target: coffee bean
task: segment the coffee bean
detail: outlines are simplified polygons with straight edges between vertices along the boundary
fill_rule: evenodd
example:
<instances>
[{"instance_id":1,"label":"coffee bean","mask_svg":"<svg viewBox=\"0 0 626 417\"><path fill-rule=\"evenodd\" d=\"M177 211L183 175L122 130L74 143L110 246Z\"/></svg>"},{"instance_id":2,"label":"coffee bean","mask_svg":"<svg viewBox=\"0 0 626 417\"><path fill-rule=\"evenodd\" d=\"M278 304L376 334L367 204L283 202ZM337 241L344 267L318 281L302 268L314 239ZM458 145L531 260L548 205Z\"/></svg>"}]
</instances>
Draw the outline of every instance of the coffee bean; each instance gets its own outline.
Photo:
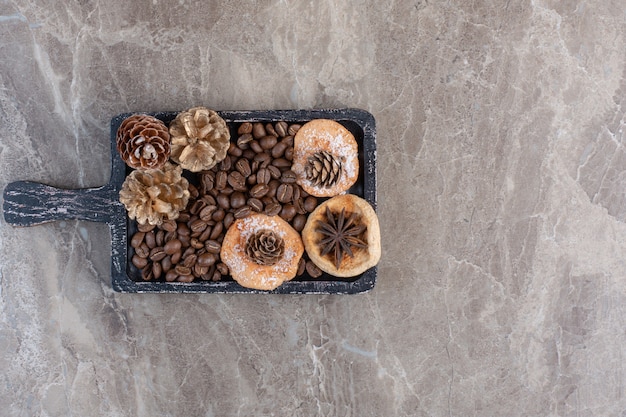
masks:
<instances>
[{"instance_id":1,"label":"coffee bean","mask_svg":"<svg viewBox=\"0 0 626 417\"><path fill-rule=\"evenodd\" d=\"M223 220L224 228L228 229L233 224L234 220L234 216L232 212L230 212L226 214Z\"/></svg>"},{"instance_id":2,"label":"coffee bean","mask_svg":"<svg viewBox=\"0 0 626 417\"><path fill-rule=\"evenodd\" d=\"M187 238L190 234L190 228L185 224L187 223L181 222L179 220L177 228L177 232L179 236L187 236Z\"/></svg>"},{"instance_id":3,"label":"coffee bean","mask_svg":"<svg viewBox=\"0 0 626 417\"><path fill-rule=\"evenodd\" d=\"M297 214L293 219L292 224L295 230L299 232L301 232L303 229L306 223L307 219L306 215L302 214Z\"/></svg>"},{"instance_id":4,"label":"coffee bean","mask_svg":"<svg viewBox=\"0 0 626 417\"><path fill-rule=\"evenodd\" d=\"M215 253L206 252L208 253L204 253L197 257L197 264L204 267L209 267L213 265L217 262L218 258Z\"/></svg>"},{"instance_id":5,"label":"coffee bean","mask_svg":"<svg viewBox=\"0 0 626 417\"><path fill-rule=\"evenodd\" d=\"M291 184L296 182L297 177L295 173L291 170L289 168L289 170L282 172L282 174L280 180L284 183Z\"/></svg>"},{"instance_id":6,"label":"coffee bean","mask_svg":"<svg viewBox=\"0 0 626 417\"><path fill-rule=\"evenodd\" d=\"M244 151L249 148L249 143L254 140L254 137L249 133L242 135L238 137L237 142L237 147L243 151Z\"/></svg>"},{"instance_id":7,"label":"coffee bean","mask_svg":"<svg viewBox=\"0 0 626 417\"><path fill-rule=\"evenodd\" d=\"M278 203L273 202L271 203L266 205L265 208L264 213L269 216L272 216L277 215L281 212L282 206Z\"/></svg>"},{"instance_id":8,"label":"coffee bean","mask_svg":"<svg viewBox=\"0 0 626 417\"><path fill-rule=\"evenodd\" d=\"M248 122L243 122L239 127L237 132L239 136L240 135L253 132L252 131L253 127L252 123Z\"/></svg>"},{"instance_id":9,"label":"coffee bean","mask_svg":"<svg viewBox=\"0 0 626 417\"><path fill-rule=\"evenodd\" d=\"M266 135L266 131L265 128L262 123L258 122L253 124L252 132L253 138L258 139Z\"/></svg>"},{"instance_id":10,"label":"coffee bean","mask_svg":"<svg viewBox=\"0 0 626 417\"><path fill-rule=\"evenodd\" d=\"M235 219L239 219L244 218L250 215L252 211L250 207L246 205L238 209L234 212L234 215Z\"/></svg>"},{"instance_id":11,"label":"coffee bean","mask_svg":"<svg viewBox=\"0 0 626 417\"><path fill-rule=\"evenodd\" d=\"M235 168L245 177L247 177L251 175L252 171L251 169L249 160L242 158L241 158L236 161Z\"/></svg>"},{"instance_id":12,"label":"coffee bean","mask_svg":"<svg viewBox=\"0 0 626 417\"><path fill-rule=\"evenodd\" d=\"M212 281L220 281L221 279L222 274L218 271L216 270L213 274L211 278Z\"/></svg>"},{"instance_id":13,"label":"coffee bean","mask_svg":"<svg viewBox=\"0 0 626 417\"><path fill-rule=\"evenodd\" d=\"M192 254L196 253L195 252L195 248L194 248L190 246L189 248L188 246L182 254L182 258L183 260Z\"/></svg>"},{"instance_id":14,"label":"coffee bean","mask_svg":"<svg viewBox=\"0 0 626 417\"><path fill-rule=\"evenodd\" d=\"M191 214L198 214L199 212L206 204L203 200L196 200L191 203L189 210Z\"/></svg>"},{"instance_id":15,"label":"coffee bean","mask_svg":"<svg viewBox=\"0 0 626 417\"><path fill-rule=\"evenodd\" d=\"M265 168L271 163L272 159L272 158L269 153L263 152L259 152L261 153L256 154L253 159L253 162L256 163L258 168ZM254 167L251 171L255 171Z\"/></svg>"},{"instance_id":16,"label":"coffee bean","mask_svg":"<svg viewBox=\"0 0 626 417\"><path fill-rule=\"evenodd\" d=\"M191 238L190 235L179 235L178 238L181 242L183 248L186 248L190 246L190 242Z\"/></svg>"},{"instance_id":17,"label":"coffee bean","mask_svg":"<svg viewBox=\"0 0 626 417\"><path fill-rule=\"evenodd\" d=\"M146 224L138 224L138 230L141 232L148 232L154 229L155 227L154 225Z\"/></svg>"},{"instance_id":18,"label":"coffee bean","mask_svg":"<svg viewBox=\"0 0 626 417\"><path fill-rule=\"evenodd\" d=\"M228 149L227 153L232 156L237 157L241 156L242 152L243 152L241 148L239 148L236 144L231 142Z\"/></svg>"},{"instance_id":19,"label":"coffee bean","mask_svg":"<svg viewBox=\"0 0 626 417\"><path fill-rule=\"evenodd\" d=\"M284 158L290 162L293 160L294 149L293 146L289 146L291 147L287 147L284 154Z\"/></svg>"},{"instance_id":20,"label":"coffee bean","mask_svg":"<svg viewBox=\"0 0 626 417\"><path fill-rule=\"evenodd\" d=\"M273 158L278 158L282 157L285 151L288 146L284 141L280 141L282 142L278 142L273 148L272 147L271 154Z\"/></svg>"},{"instance_id":21,"label":"coffee bean","mask_svg":"<svg viewBox=\"0 0 626 417\"><path fill-rule=\"evenodd\" d=\"M256 176L256 182L259 184L268 184L271 179L271 175L268 169L266 168L261 168L257 171Z\"/></svg>"},{"instance_id":22,"label":"coffee bean","mask_svg":"<svg viewBox=\"0 0 626 417\"><path fill-rule=\"evenodd\" d=\"M188 283L192 282L194 279L194 278L193 274L190 273L189 275L179 275L177 279L177 282L181 282ZM191 268L190 271L191 272Z\"/></svg>"},{"instance_id":23,"label":"coffee bean","mask_svg":"<svg viewBox=\"0 0 626 417\"><path fill-rule=\"evenodd\" d=\"M207 227L198 238L197 238L199 242L203 242L207 240L210 236L212 232L212 227ZM214 223L216 222L212 221L210 222Z\"/></svg>"},{"instance_id":24,"label":"coffee bean","mask_svg":"<svg viewBox=\"0 0 626 417\"><path fill-rule=\"evenodd\" d=\"M220 243L215 240L207 240L205 243L205 247L208 253L219 253L221 249L221 247Z\"/></svg>"},{"instance_id":25,"label":"coffee bean","mask_svg":"<svg viewBox=\"0 0 626 417\"><path fill-rule=\"evenodd\" d=\"M220 190L224 189L226 186L228 182L228 173L224 171L220 171L216 174L215 181L215 189Z\"/></svg>"},{"instance_id":26,"label":"coffee bean","mask_svg":"<svg viewBox=\"0 0 626 417\"><path fill-rule=\"evenodd\" d=\"M227 265L221 262L217 264L217 270L223 275L227 275L229 274L229 270Z\"/></svg>"},{"instance_id":27,"label":"coffee bean","mask_svg":"<svg viewBox=\"0 0 626 417\"><path fill-rule=\"evenodd\" d=\"M207 193L212 189L214 188L216 179L215 173L212 171L206 171L208 172L203 172L200 177L201 186L202 186L203 193Z\"/></svg>"},{"instance_id":28,"label":"coffee bean","mask_svg":"<svg viewBox=\"0 0 626 417\"><path fill-rule=\"evenodd\" d=\"M291 184L280 184L277 189L276 196L279 202L283 203L287 203L292 200L293 188Z\"/></svg>"},{"instance_id":29,"label":"coffee bean","mask_svg":"<svg viewBox=\"0 0 626 417\"><path fill-rule=\"evenodd\" d=\"M201 233L208 227L207 223L201 219L198 219L191 222L190 227L192 232L200 234Z\"/></svg>"},{"instance_id":30,"label":"coffee bean","mask_svg":"<svg viewBox=\"0 0 626 417\"><path fill-rule=\"evenodd\" d=\"M190 244L191 247L195 249L199 249L204 248L204 244L202 239L202 241L198 238L192 238ZM204 240L206 240L205 238Z\"/></svg>"},{"instance_id":31,"label":"coffee bean","mask_svg":"<svg viewBox=\"0 0 626 417\"><path fill-rule=\"evenodd\" d=\"M144 257L141 257L136 254L132 257L132 261L133 265L139 269L141 269L145 267L148 263L148 259Z\"/></svg>"},{"instance_id":32,"label":"coffee bean","mask_svg":"<svg viewBox=\"0 0 626 417\"><path fill-rule=\"evenodd\" d=\"M228 182L231 187L235 190L242 191L246 191L247 189L246 185L246 181L242 174L238 171L234 171L229 174L228 175Z\"/></svg>"},{"instance_id":33,"label":"coffee bean","mask_svg":"<svg viewBox=\"0 0 626 417\"><path fill-rule=\"evenodd\" d=\"M225 212L223 209L219 209L212 213L212 219L217 222L221 222L223 220L226 213Z\"/></svg>"},{"instance_id":34,"label":"coffee bean","mask_svg":"<svg viewBox=\"0 0 626 417\"><path fill-rule=\"evenodd\" d=\"M219 207L222 209L227 210L230 208L230 199L228 195L224 194L219 194L216 199Z\"/></svg>"},{"instance_id":35,"label":"coffee bean","mask_svg":"<svg viewBox=\"0 0 626 417\"><path fill-rule=\"evenodd\" d=\"M176 238L177 236L176 230L171 232L167 232L165 235L164 239L165 243L169 242L171 240Z\"/></svg>"},{"instance_id":36,"label":"coffee bean","mask_svg":"<svg viewBox=\"0 0 626 417\"><path fill-rule=\"evenodd\" d=\"M182 257L182 251L180 250L171 255L171 261L173 265L179 264L178 263Z\"/></svg>"},{"instance_id":37,"label":"coffee bean","mask_svg":"<svg viewBox=\"0 0 626 417\"><path fill-rule=\"evenodd\" d=\"M251 198L247 200L248 207L249 205L251 209L257 212L259 212L263 211L263 205L262 201L256 198Z\"/></svg>"},{"instance_id":38,"label":"coffee bean","mask_svg":"<svg viewBox=\"0 0 626 417\"><path fill-rule=\"evenodd\" d=\"M287 136L288 128L289 127L287 123L283 121L279 121L274 126L276 134L281 137Z\"/></svg>"},{"instance_id":39,"label":"coffee bean","mask_svg":"<svg viewBox=\"0 0 626 417\"><path fill-rule=\"evenodd\" d=\"M249 160L253 160L256 154L256 152L251 149L247 149L243 151L242 157L247 159Z\"/></svg>"},{"instance_id":40,"label":"coffee bean","mask_svg":"<svg viewBox=\"0 0 626 417\"><path fill-rule=\"evenodd\" d=\"M259 144L264 150L268 150L274 147L277 143L277 137L272 135L272 136L268 135L263 137L259 139Z\"/></svg>"},{"instance_id":41,"label":"coffee bean","mask_svg":"<svg viewBox=\"0 0 626 417\"><path fill-rule=\"evenodd\" d=\"M290 204L288 204L283 206L280 212L279 216L285 220L285 221L289 222L293 219L296 214L296 211L294 206Z\"/></svg>"},{"instance_id":42,"label":"coffee bean","mask_svg":"<svg viewBox=\"0 0 626 417\"><path fill-rule=\"evenodd\" d=\"M204 221L206 222L210 220L213 213L217 210L217 206L215 205L208 205L202 209L199 214L200 218Z\"/></svg>"},{"instance_id":43,"label":"coffee bean","mask_svg":"<svg viewBox=\"0 0 626 417\"><path fill-rule=\"evenodd\" d=\"M150 249L147 244L144 242L139 245L139 247L135 248L135 254L140 257L145 258L149 256Z\"/></svg>"},{"instance_id":44,"label":"coffee bean","mask_svg":"<svg viewBox=\"0 0 626 417\"><path fill-rule=\"evenodd\" d=\"M138 232L134 234L131 240L131 247L136 248L143 242L145 234L144 232Z\"/></svg>"},{"instance_id":45,"label":"coffee bean","mask_svg":"<svg viewBox=\"0 0 626 417\"><path fill-rule=\"evenodd\" d=\"M152 275L154 279L158 279L161 277L163 269L161 263L157 262L154 262L152 265Z\"/></svg>"},{"instance_id":46,"label":"coffee bean","mask_svg":"<svg viewBox=\"0 0 626 417\"><path fill-rule=\"evenodd\" d=\"M289 135L294 136L298 131L301 127L301 125L297 124L291 124L288 129L288 133Z\"/></svg>"},{"instance_id":47,"label":"coffee bean","mask_svg":"<svg viewBox=\"0 0 626 417\"><path fill-rule=\"evenodd\" d=\"M283 168L290 168L292 164L291 161L285 158L277 158L272 161L272 165L280 169ZM286 152L291 148L287 148Z\"/></svg>"},{"instance_id":48,"label":"coffee bean","mask_svg":"<svg viewBox=\"0 0 626 417\"><path fill-rule=\"evenodd\" d=\"M315 265L312 261L307 261L306 264L306 270L311 277L313 278L317 278L321 276L322 272L320 268Z\"/></svg>"},{"instance_id":49,"label":"coffee bean","mask_svg":"<svg viewBox=\"0 0 626 417\"><path fill-rule=\"evenodd\" d=\"M267 123L265 126L267 136L268 135L277 136L277 133L274 127L271 123Z\"/></svg>"},{"instance_id":50,"label":"coffee bean","mask_svg":"<svg viewBox=\"0 0 626 417\"><path fill-rule=\"evenodd\" d=\"M168 282L172 282L176 280L178 277L178 273L174 270L176 269L171 269L169 270L168 270L165 276L165 280Z\"/></svg>"},{"instance_id":51,"label":"coffee bean","mask_svg":"<svg viewBox=\"0 0 626 417\"><path fill-rule=\"evenodd\" d=\"M288 136L284 137L281 142L285 143L286 146L289 147L294 145L294 136L292 135Z\"/></svg>"},{"instance_id":52,"label":"coffee bean","mask_svg":"<svg viewBox=\"0 0 626 417\"><path fill-rule=\"evenodd\" d=\"M271 180L269 184L268 185L268 190L266 194L266 196L274 198L276 195L276 194L278 187L282 184L277 180Z\"/></svg>"},{"instance_id":53,"label":"coffee bean","mask_svg":"<svg viewBox=\"0 0 626 417\"><path fill-rule=\"evenodd\" d=\"M230 156L228 154L219 164L219 169L227 172L231 170L232 166L232 160Z\"/></svg>"},{"instance_id":54,"label":"coffee bean","mask_svg":"<svg viewBox=\"0 0 626 417\"><path fill-rule=\"evenodd\" d=\"M281 172L279 168L273 165L269 165L267 168L271 175L271 176L273 179L277 179L281 177Z\"/></svg>"},{"instance_id":55,"label":"coffee bean","mask_svg":"<svg viewBox=\"0 0 626 417\"><path fill-rule=\"evenodd\" d=\"M199 195L199 192L195 185L191 183L189 183L188 186L188 190L190 194L190 199L197 199Z\"/></svg>"},{"instance_id":56,"label":"coffee bean","mask_svg":"<svg viewBox=\"0 0 626 417\"><path fill-rule=\"evenodd\" d=\"M183 246L179 239L173 239L168 242L167 242L163 248L166 254L171 255L179 251L182 246Z\"/></svg>"},{"instance_id":57,"label":"coffee bean","mask_svg":"<svg viewBox=\"0 0 626 417\"><path fill-rule=\"evenodd\" d=\"M175 220L166 220L162 223L161 228L167 232L171 232L176 230L176 227L177 225Z\"/></svg>"},{"instance_id":58,"label":"coffee bean","mask_svg":"<svg viewBox=\"0 0 626 417\"><path fill-rule=\"evenodd\" d=\"M317 206L317 200L316 198L312 196L308 196L304 201L304 209L308 212L312 212Z\"/></svg>"},{"instance_id":59,"label":"coffee bean","mask_svg":"<svg viewBox=\"0 0 626 417\"><path fill-rule=\"evenodd\" d=\"M267 184L262 183L256 185L249 191L249 195L254 198L259 198L265 196L268 192L270 188Z\"/></svg>"},{"instance_id":60,"label":"coffee bean","mask_svg":"<svg viewBox=\"0 0 626 417\"><path fill-rule=\"evenodd\" d=\"M246 200L245 195L241 192L234 192L230 197L230 205L233 209L237 209L245 205L246 204Z\"/></svg>"},{"instance_id":61,"label":"coffee bean","mask_svg":"<svg viewBox=\"0 0 626 417\"><path fill-rule=\"evenodd\" d=\"M205 274L209 271L209 267L203 267L196 263L193 267L193 270L192 270L194 277L198 278Z\"/></svg>"},{"instance_id":62,"label":"coffee bean","mask_svg":"<svg viewBox=\"0 0 626 417\"><path fill-rule=\"evenodd\" d=\"M299 276L305 273L306 262L304 258L302 258L304 257L300 258L296 275Z\"/></svg>"},{"instance_id":63,"label":"coffee bean","mask_svg":"<svg viewBox=\"0 0 626 417\"><path fill-rule=\"evenodd\" d=\"M187 256L188 257L183 258L183 266L190 268L196 263L197 259L198 258L196 254L192 253Z\"/></svg>"},{"instance_id":64,"label":"coffee bean","mask_svg":"<svg viewBox=\"0 0 626 417\"><path fill-rule=\"evenodd\" d=\"M250 145L250 149L257 153L261 153L263 152L263 148L261 146L258 141L253 141L248 145Z\"/></svg>"},{"instance_id":65,"label":"coffee bean","mask_svg":"<svg viewBox=\"0 0 626 417\"><path fill-rule=\"evenodd\" d=\"M154 262L162 260L167 254L165 252L163 247L154 247L150 252L149 258Z\"/></svg>"},{"instance_id":66,"label":"coffee bean","mask_svg":"<svg viewBox=\"0 0 626 417\"><path fill-rule=\"evenodd\" d=\"M154 248L156 245L156 240L154 231L151 231L146 233L144 238L145 242L150 249Z\"/></svg>"},{"instance_id":67,"label":"coffee bean","mask_svg":"<svg viewBox=\"0 0 626 417\"><path fill-rule=\"evenodd\" d=\"M182 222L184 223L189 221L190 219L190 214L184 211L182 213L181 211L177 220L178 223Z\"/></svg>"},{"instance_id":68,"label":"coffee bean","mask_svg":"<svg viewBox=\"0 0 626 417\"><path fill-rule=\"evenodd\" d=\"M171 258L170 256L166 256L166 257L162 259L160 263L164 272L166 272L170 270L172 266Z\"/></svg>"},{"instance_id":69,"label":"coffee bean","mask_svg":"<svg viewBox=\"0 0 626 417\"><path fill-rule=\"evenodd\" d=\"M210 234L209 239L214 240L216 240L222 233L224 229L223 224L222 222L217 222L213 227L211 235Z\"/></svg>"},{"instance_id":70,"label":"coffee bean","mask_svg":"<svg viewBox=\"0 0 626 417\"><path fill-rule=\"evenodd\" d=\"M145 281L149 281L153 279L152 266L151 264L147 265L141 270L141 278Z\"/></svg>"}]
</instances>

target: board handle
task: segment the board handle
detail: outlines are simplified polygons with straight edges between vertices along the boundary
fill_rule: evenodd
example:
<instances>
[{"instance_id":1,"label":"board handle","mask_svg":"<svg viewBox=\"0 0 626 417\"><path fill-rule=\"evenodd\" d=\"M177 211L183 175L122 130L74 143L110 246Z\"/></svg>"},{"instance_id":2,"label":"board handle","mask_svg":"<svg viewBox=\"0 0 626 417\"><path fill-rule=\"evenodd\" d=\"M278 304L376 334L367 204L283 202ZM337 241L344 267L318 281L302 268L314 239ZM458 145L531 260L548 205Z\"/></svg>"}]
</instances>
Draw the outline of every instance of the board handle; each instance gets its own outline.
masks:
<instances>
[{"instance_id":1,"label":"board handle","mask_svg":"<svg viewBox=\"0 0 626 417\"><path fill-rule=\"evenodd\" d=\"M110 223L113 221L120 206L118 191L109 185L97 188L75 189L61 189L40 183L24 181L16 181L8 184L4 190L3 196L4 200L3 207L5 222L15 226L30 226L58 220L81 220Z\"/></svg>"}]
</instances>

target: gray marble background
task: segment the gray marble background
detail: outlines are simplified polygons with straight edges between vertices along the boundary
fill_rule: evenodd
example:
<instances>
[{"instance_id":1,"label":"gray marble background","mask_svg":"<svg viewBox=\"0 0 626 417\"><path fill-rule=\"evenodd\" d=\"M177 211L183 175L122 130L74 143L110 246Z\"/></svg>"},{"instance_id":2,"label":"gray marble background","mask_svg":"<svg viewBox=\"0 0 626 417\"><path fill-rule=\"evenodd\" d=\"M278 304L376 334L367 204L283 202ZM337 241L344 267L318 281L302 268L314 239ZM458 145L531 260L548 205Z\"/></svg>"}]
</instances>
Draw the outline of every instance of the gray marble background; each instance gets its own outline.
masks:
<instances>
[{"instance_id":1,"label":"gray marble background","mask_svg":"<svg viewBox=\"0 0 626 417\"><path fill-rule=\"evenodd\" d=\"M72 220L19 229L0 222L0 414L8 416L553 416L626 415L626 147L626 3L620 0L401 1L244 1L0 0L0 188L15 180L32 180L66 188L95 187L107 183L110 174L109 121L116 114L129 111L181 110L198 104L218 109L263 109L360 107L375 114L378 129L379 211L384 246L377 286L371 293L355 296L139 295L113 293L110 287L110 238L107 225Z\"/></svg>"}]
</instances>

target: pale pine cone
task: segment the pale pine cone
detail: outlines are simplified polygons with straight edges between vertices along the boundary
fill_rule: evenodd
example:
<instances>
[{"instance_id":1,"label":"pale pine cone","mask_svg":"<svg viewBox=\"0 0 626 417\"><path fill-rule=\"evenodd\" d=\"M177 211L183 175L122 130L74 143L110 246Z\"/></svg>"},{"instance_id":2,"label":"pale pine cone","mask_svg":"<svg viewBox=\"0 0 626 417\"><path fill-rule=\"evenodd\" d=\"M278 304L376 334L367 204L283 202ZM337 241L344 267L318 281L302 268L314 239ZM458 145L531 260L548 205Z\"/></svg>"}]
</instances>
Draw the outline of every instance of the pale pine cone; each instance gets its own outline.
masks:
<instances>
[{"instance_id":1,"label":"pale pine cone","mask_svg":"<svg viewBox=\"0 0 626 417\"><path fill-rule=\"evenodd\" d=\"M117 149L125 163L132 168L139 169L150 169L161 168L168 160L171 152L169 131L163 122L151 116L142 114L138 114L129 117L124 120L117 131L116 143Z\"/></svg>"},{"instance_id":2,"label":"pale pine cone","mask_svg":"<svg viewBox=\"0 0 626 417\"><path fill-rule=\"evenodd\" d=\"M196 172L209 169L225 158L230 142L230 134L227 124L215 111L202 107L195 107L189 110L179 113L170 126L171 144L172 144L171 159L189 171Z\"/></svg>"},{"instance_id":3,"label":"pale pine cone","mask_svg":"<svg viewBox=\"0 0 626 417\"><path fill-rule=\"evenodd\" d=\"M184 210L188 202L190 194L188 181L182 175L182 168L167 162L162 169L134 170L126 177L120 192L120 200L126 207L130 219L134 219L141 224L160 225L165 219L172 220L177 218L182 210Z\"/></svg>"}]
</instances>

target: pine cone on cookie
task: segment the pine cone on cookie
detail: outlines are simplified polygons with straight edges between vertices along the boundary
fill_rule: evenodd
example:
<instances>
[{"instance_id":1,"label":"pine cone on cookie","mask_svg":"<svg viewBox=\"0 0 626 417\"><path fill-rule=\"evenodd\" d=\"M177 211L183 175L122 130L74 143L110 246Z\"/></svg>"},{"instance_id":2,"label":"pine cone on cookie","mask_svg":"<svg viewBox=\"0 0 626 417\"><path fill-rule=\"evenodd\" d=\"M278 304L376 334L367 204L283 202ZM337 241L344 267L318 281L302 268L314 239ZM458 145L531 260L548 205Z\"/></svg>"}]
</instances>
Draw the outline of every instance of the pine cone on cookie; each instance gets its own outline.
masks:
<instances>
[{"instance_id":1,"label":"pine cone on cookie","mask_svg":"<svg viewBox=\"0 0 626 417\"><path fill-rule=\"evenodd\" d=\"M170 133L172 140L172 148L171 159L189 171L196 172L210 169L225 157L230 144L230 133L226 122L215 111L202 107L195 107L186 111L179 113L170 126Z\"/></svg>"},{"instance_id":2,"label":"pine cone on cookie","mask_svg":"<svg viewBox=\"0 0 626 417\"><path fill-rule=\"evenodd\" d=\"M188 181L182 175L182 168L167 162L162 169L134 170L126 177L120 192L120 201L125 205L130 219L134 219L140 224L160 225L165 219L172 220L177 218L180 213L187 205L190 195Z\"/></svg>"},{"instance_id":3,"label":"pine cone on cookie","mask_svg":"<svg viewBox=\"0 0 626 417\"><path fill-rule=\"evenodd\" d=\"M163 122L151 116L142 114L136 114L125 119L120 126L117 132L116 141L117 149L125 163L132 168L139 169L154 169L161 168L168 160L171 152L169 131Z\"/></svg>"}]
</instances>

